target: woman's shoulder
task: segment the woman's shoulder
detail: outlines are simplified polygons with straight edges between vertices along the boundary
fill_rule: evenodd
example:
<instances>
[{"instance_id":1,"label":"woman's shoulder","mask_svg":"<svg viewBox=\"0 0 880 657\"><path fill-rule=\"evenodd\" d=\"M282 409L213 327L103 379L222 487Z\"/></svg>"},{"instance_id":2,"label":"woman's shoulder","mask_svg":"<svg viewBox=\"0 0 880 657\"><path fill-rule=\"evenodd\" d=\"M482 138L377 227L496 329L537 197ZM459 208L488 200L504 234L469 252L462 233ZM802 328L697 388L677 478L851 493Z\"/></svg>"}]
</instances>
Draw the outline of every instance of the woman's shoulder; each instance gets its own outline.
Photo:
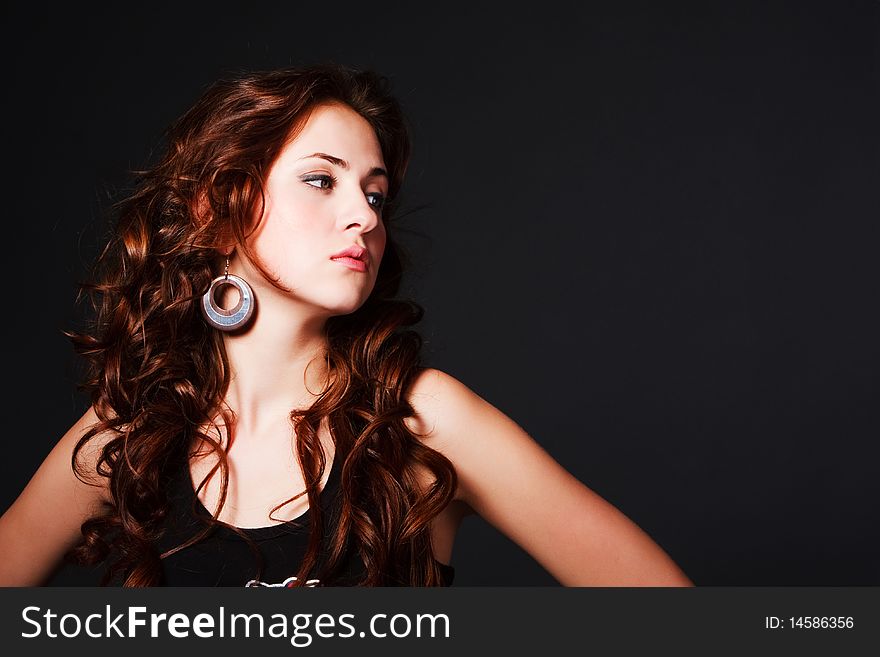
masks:
<instances>
[{"instance_id":1,"label":"woman's shoulder","mask_svg":"<svg viewBox=\"0 0 880 657\"><path fill-rule=\"evenodd\" d=\"M413 380L407 392L407 399L414 411L414 415L406 419L407 426L415 435L425 442L434 442L443 437L443 430L448 421L457 419L448 417L449 412L456 416L465 412L471 397L477 395L455 377L439 369L433 368L422 368ZM441 422L442 417L445 421Z\"/></svg>"},{"instance_id":2,"label":"woman's shoulder","mask_svg":"<svg viewBox=\"0 0 880 657\"><path fill-rule=\"evenodd\" d=\"M76 451L76 447L87 434L101 423L101 419L95 409L94 405L90 405L83 414L67 431L62 437L55 449L71 463L75 453L77 469L83 483L95 488L102 501L109 501L109 493L106 479L98 474L97 467L105 445L118 434L110 429L97 432Z\"/></svg>"},{"instance_id":3,"label":"woman's shoulder","mask_svg":"<svg viewBox=\"0 0 880 657\"><path fill-rule=\"evenodd\" d=\"M536 480L536 486L555 485L566 478L566 474L516 421L494 406L454 376L437 369L426 369L419 374L412 384L408 399L415 414L409 427L425 445L440 452L452 462L458 476L459 490L457 494L473 508L491 513L498 504L498 491L507 491L508 482L530 477Z\"/></svg>"},{"instance_id":4,"label":"woman's shoulder","mask_svg":"<svg viewBox=\"0 0 880 657\"><path fill-rule=\"evenodd\" d=\"M109 499L106 481L94 470L99 460L102 447L109 438L109 434L99 433L77 450L77 446L86 435L100 421L93 408L89 408L65 433L48 454L16 500L0 518L0 552L4 553L0 565L0 585L33 586L44 581L66 552L82 538L81 525L89 518L100 512ZM75 460L79 468L72 467Z\"/></svg>"},{"instance_id":5,"label":"woman's shoulder","mask_svg":"<svg viewBox=\"0 0 880 657\"><path fill-rule=\"evenodd\" d=\"M492 439L489 434L495 434L516 425L511 419L456 377L442 370L433 368L423 368L413 381L408 392L408 400L414 411L414 416L407 419L408 428L427 445L441 452L455 463L476 454L475 447Z\"/></svg>"}]
</instances>

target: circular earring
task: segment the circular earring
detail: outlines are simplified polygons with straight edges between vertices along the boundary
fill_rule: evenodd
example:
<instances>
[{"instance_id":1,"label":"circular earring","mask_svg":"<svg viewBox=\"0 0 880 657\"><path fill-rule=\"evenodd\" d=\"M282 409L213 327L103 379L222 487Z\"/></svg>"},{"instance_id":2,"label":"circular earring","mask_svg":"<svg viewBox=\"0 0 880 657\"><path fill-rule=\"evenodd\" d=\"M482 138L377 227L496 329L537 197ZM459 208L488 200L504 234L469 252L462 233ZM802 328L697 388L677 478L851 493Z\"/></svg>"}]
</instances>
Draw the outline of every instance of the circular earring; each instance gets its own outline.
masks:
<instances>
[{"instance_id":1,"label":"circular earring","mask_svg":"<svg viewBox=\"0 0 880 657\"><path fill-rule=\"evenodd\" d=\"M207 292L203 295L201 304L202 312L208 324L222 331L233 331L246 325L252 317L255 301L252 289L247 282L238 276L229 274L229 257L227 257L225 273L213 280ZM237 304L229 310L224 309L216 303L215 296L218 289L230 284L238 290L239 296Z\"/></svg>"}]
</instances>

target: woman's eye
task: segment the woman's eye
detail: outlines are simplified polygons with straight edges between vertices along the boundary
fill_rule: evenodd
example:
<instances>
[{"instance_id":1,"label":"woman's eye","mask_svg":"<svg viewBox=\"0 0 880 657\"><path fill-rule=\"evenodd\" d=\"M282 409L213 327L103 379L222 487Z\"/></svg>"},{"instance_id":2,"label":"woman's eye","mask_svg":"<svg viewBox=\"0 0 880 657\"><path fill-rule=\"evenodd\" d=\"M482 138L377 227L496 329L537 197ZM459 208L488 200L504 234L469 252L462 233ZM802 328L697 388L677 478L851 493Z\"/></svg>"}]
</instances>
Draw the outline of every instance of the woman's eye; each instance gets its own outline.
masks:
<instances>
[{"instance_id":1,"label":"woman's eye","mask_svg":"<svg viewBox=\"0 0 880 657\"><path fill-rule=\"evenodd\" d=\"M302 178L302 179L306 184L319 189L330 189L335 182L334 178L328 175L313 175Z\"/></svg>"},{"instance_id":2,"label":"woman's eye","mask_svg":"<svg viewBox=\"0 0 880 657\"><path fill-rule=\"evenodd\" d=\"M315 174L311 174L300 178L304 183L317 189L326 190L332 189L336 185L337 181L335 177L325 174L321 175ZM384 194L377 192L367 193L368 203L377 210L381 210L385 203L386 199Z\"/></svg>"}]
</instances>

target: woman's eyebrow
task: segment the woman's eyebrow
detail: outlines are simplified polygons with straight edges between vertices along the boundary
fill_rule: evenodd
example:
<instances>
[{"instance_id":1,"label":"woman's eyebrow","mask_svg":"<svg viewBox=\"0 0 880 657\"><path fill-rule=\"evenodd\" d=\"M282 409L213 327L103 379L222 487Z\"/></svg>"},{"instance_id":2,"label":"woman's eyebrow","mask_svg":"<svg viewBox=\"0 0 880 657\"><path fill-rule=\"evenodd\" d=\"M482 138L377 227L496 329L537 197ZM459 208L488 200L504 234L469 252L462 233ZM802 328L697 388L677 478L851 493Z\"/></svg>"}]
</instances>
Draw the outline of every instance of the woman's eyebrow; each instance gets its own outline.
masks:
<instances>
[{"instance_id":1,"label":"woman's eyebrow","mask_svg":"<svg viewBox=\"0 0 880 657\"><path fill-rule=\"evenodd\" d=\"M317 152L310 155L304 156L298 159L321 158L345 170L349 170L349 163L341 158L320 152ZM368 177L381 176L388 178L387 172L384 168L378 167L373 167L369 172Z\"/></svg>"}]
</instances>

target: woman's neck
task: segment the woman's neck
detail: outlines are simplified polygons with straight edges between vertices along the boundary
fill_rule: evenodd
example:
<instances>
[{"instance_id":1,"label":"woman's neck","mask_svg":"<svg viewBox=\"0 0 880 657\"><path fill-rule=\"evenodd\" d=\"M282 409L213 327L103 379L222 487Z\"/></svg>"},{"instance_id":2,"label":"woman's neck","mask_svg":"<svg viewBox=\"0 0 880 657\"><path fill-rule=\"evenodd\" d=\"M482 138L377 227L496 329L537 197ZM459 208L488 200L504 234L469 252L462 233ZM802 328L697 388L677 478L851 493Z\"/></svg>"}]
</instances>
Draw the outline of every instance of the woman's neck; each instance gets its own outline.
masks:
<instances>
[{"instance_id":1,"label":"woman's neck","mask_svg":"<svg viewBox=\"0 0 880 657\"><path fill-rule=\"evenodd\" d=\"M267 303L258 313L246 331L236 335L224 334L223 338L230 367L230 382L225 402L236 414L236 431L251 435L258 435L283 420L286 424L291 409L309 407L324 388L328 371L326 360L327 343L324 333L324 319L298 317L287 305L282 313Z\"/></svg>"}]
</instances>

